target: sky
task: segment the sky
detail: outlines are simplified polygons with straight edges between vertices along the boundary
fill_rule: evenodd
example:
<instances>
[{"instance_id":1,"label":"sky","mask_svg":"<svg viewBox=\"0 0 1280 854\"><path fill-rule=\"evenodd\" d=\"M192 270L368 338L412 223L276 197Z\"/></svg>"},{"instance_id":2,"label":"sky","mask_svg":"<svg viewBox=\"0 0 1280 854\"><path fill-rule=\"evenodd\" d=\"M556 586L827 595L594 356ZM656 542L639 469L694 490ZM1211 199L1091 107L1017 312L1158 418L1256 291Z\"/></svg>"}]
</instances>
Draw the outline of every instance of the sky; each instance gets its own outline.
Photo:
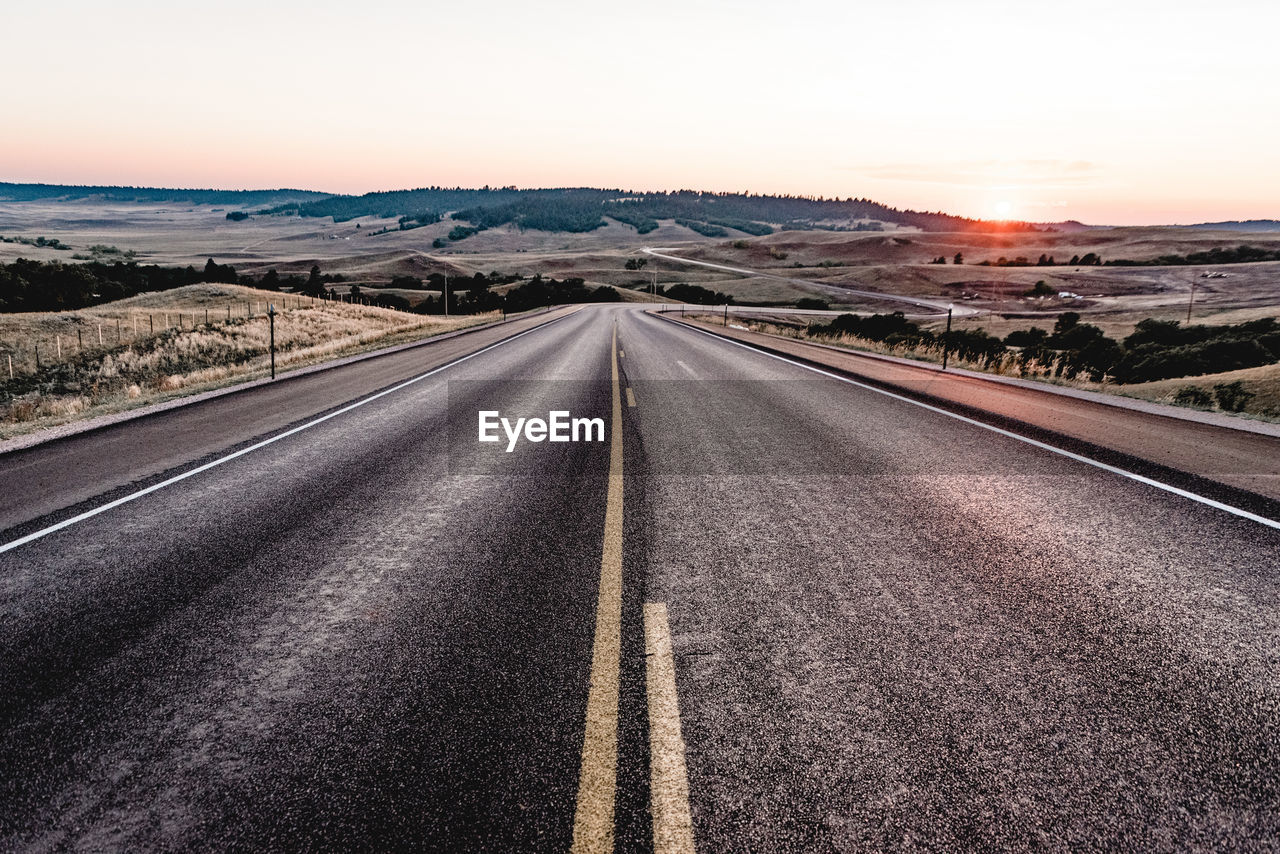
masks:
<instances>
[{"instance_id":1,"label":"sky","mask_svg":"<svg viewBox=\"0 0 1280 854\"><path fill-rule=\"evenodd\" d=\"M421 186L594 186L637 190L694 189L869 198L898 207L979 217L1117 224L1176 223L1280 217L1280 4L1255 0L1055 3L923 0L890 2L655 0L644 2L328 2L51 2L7 7L0 60L0 180L222 188L300 188L352 193Z\"/></svg>"}]
</instances>

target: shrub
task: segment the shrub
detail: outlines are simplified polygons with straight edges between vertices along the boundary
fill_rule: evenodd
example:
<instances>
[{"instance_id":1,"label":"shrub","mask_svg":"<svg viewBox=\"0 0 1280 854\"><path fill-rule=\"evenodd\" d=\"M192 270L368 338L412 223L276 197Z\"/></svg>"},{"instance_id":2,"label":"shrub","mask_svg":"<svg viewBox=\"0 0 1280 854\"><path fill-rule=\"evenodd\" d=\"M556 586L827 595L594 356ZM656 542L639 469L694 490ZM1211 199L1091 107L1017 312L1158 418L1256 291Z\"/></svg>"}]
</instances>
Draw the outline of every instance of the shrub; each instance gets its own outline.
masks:
<instances>
[{"instance_id":1,"label":"shrub","mask_svg":"<svg viewBox=\"0 0 1280 854\"><path fill-rule=\"evenodd\" d=\"M1038 280L1034 287L1025 291L1023 295L1028 297L1051 296L1057 292L1043 280Z\"/></svg>"},{"instance_id":2,"label":"shrub","mask_svg":"<svg viewBox=\"0 0 1280 854\"><path fill-rule=\"evenodd\" d=\"M1212 398L1208 391L1195 386L1186 386L1179 389L1175 394L1173 400L1174 404L1200 409L1210 409L1213 403Z\"/></svg>"},{"instance_id":3,"label":"shrub","mask_svg":"<svg viewBox=\"0 0 1280 854\"><path fill-rule=\"evenodd\" d=\"M1250 400L1254 397L1253 393L1246 390L1240 380L1235 382L1215 384L1213 390L1219 407L1223 410L1229 412L1242 412Z\"/></svg>"}]
</instances>

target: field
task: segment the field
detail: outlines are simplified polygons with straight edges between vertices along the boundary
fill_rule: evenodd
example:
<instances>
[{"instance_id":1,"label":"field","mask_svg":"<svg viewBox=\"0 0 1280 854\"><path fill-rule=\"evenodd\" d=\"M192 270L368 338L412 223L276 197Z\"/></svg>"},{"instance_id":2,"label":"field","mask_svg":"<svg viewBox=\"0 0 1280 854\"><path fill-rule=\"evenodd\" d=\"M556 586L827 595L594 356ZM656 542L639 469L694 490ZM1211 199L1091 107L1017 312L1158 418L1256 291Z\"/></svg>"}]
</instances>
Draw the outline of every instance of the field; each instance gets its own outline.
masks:
<instances>
[{"instance_id":1,"label":"field","mask_svg":"<svg viewBox=\"0 0 1280 854\"><path fill-rule=\"evenodd\" d=\"M275 336L278 372L493 320L489 314L449 318L418 315L375 307L314 300L231 285L206 284L147 294L76 312L0 314L0 385L7 394L0 406L0 439L80 418L119 411L263 376L269 372L269 320L265 313L270 302L276 306Z\"/></svg>"},{"instance_id":2,"label":"field","mask_svg":"<svg viewBox=\"0 0 1280 854\"><path fill-rule=\"evenodd\" d=\"M185 204L149 205L89 201L0 202L0 235L29 242L0 242L0 263L20 257L67 261L77 256L116 260L130 253L139 263L201 267L207 258L235 266L238 273L257 277L269 270L304 275L314 266L344 279L337 292L358 284L367 295L393 294L415 304L435 291L388 287L395 276L468 278L479 272L584 279L588 286L615 286L626 301L671 301L648 293L651 286L688 283L729 294L739 304L790 304L807 297L824 299L834 308L878 313L895 310L894 303L831 292L834 287L939 299L978 310L955 321L958 329L982 329L996 336L1033 326L1048 330L1063 311L1071 311L1120 340L1142 319L1178 320L1222 324L1280 316L1280 262L1149 267L1065 265L1071 257L1096 253L1106 260L1142 260L1247 245L1280 251L1280 232L1195 230L1169 227L1107 228L1014 234L928 233L903 228L884 232L781 231L760 238L738 233L711 240L669 220L645 236L617 222L586 234L550 233L503 226L436 247L456 223L450 220L402 232L394 219L367 217L343 223L290 216L227 221L225 208ZM57 418L66 409L124 406L120 383L85 379L93 364L101 374L104 360L132 359L159 340L171 353L152 356L158 365L172 363L176 352L223 352L235 365L224 375L211 362L147 374L132 401L260 373L264 304L281 301L282 359L293 365L393 339L432 333L459 324L379 309L313 304L301 298L218 285L134 298L73 314L0 316L0 378L6 378L10 358L15 372L7 391L17 396L0 431ZM1276 418L1276 374L1260 367L1239 377L1254 394L1247 412ZM1164 400L1186 384L1213 386L1212 377L1107 390ZM644 247L667 247L673 254L759 272L756 276L687 265L643 254ZM55 364L75 365L75 379L60 385L46 376ZM1054 266L997 266L1022 257L1034 265L1041 255L1054 257ZM39 236L71 248L28 245ZM942 324L936 317L920 321L935 332ZM1040 281L1050 295L1028 295Z\"/></svg>"}]
</instances>

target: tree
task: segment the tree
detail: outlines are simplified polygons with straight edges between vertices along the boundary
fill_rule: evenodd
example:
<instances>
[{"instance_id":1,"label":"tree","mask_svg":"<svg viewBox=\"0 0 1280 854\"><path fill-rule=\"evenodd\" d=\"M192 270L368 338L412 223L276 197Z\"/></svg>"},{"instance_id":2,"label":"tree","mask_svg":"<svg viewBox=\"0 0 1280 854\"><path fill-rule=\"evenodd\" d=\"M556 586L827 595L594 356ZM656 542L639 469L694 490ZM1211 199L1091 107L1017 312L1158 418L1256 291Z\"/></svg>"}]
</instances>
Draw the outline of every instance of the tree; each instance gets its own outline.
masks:
<instances>
[{"instance_id":1,"label":"tree","mask_svg":"<svg viewBox=\"0 0 1280 854\"><path fill-rule=\"evenodd\" d=\"M1056 291L1043 280L1038 280L1034 287L1024 292L1024 296L1034 297L1049 296L1055 295Z\"/></svg>"},{"instance_id":2,"label":"tree","mask_svg":"<svg viewBox=\"0 0 1280 854\"><path fill-rule=\"evenodd\" d=\"M313 265L309 273L309 277L302 286L301 290L305 294L318 297L323 295L325 288L325 280L318 265Z\"/></svg>"},{"instance_id":3,"label":"tree","mask_svg":"<svg viewBox=\"0 0 1280 854\"><path fill-rule=\"evenodd\" d=\"M266 290L276 291L280 291L280 281L279 276L276 270L272 268L265 274L258 284L259 287Z\"/></svg>"},{"instance_id":4,"label":"tree","mask_svg":"<svg viewBox=\"0 0 1280 854\"><path fill-rule=\"evenodd\" d=\"M1053 330L1053 337L1058 338L1080 322L1080 313L1067 311L1060 314L1056 321Z\"/></svg>"},{"instance_id":5,"label":"tree","mask_svg":"<svg viewBox=\"0 0 1280 854\"><path fill-rule=\"evenodd\" d=\"M953 259L953 264L957 265L961 265L963 263L964 257L961 252L956 252Z\"/></svg>"}]
</instances>

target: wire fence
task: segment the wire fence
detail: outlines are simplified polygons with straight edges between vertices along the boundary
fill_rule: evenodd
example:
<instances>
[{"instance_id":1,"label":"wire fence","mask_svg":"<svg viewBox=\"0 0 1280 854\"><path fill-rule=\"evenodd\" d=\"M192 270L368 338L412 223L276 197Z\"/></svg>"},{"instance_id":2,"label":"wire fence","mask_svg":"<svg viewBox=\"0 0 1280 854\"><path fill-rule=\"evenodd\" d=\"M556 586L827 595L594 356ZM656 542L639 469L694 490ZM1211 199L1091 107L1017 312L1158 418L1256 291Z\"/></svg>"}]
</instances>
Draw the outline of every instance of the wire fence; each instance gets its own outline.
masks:
<instances>
[{"instance_id":1,"label":"wire fence","mask_svg":"<svg viewBox=\"0 0 1280 854\"><path fill-rule=\"evenodd\" d=\"M0 384L35 378L57 366L88 361L99 361L105 356L128 346L178 332L210 329L220 325L246 321L265 316L270 306L274 305L278 313L285 313L329 300L291 295L274 300L247 300L215 305L154 310L113 309L97 314L80 311L54 314L37 323L48 328L36 331L24 330L5 335L0 324Z\"/></svg>"}]
</instances>

